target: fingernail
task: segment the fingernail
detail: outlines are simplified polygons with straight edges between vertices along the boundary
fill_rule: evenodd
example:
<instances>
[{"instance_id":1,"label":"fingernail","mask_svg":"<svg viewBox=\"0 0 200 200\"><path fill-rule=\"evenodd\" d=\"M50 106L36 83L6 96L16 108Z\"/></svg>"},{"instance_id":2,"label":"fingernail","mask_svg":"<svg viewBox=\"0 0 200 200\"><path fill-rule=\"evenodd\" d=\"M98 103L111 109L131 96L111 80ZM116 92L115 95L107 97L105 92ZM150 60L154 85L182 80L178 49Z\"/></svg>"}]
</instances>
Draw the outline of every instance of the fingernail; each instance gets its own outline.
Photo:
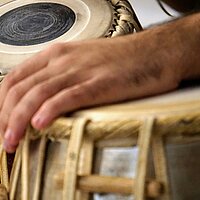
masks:
<instances>
[{"instance_id":1,"label":"fingernail","mask_svg":"<svg viewBox=\"0 0 200 200\"><path fill-rule=\"evenodd\" d=\"M11 129L7 129L4 136L4 139L8 141L11 141L14 135L14 133Z\"/></svg>"},{"instance_id":2,"label":"fingernail","mask_svg":"<svg viewBox=\"0 0 200 200\"><path fill-rule=\"evenodd\" d=\"M32 125L36 128L42 128L45 121L45 118L40 115L36 115L33 119L32 121Z\"/></svg>"}]
</instances>

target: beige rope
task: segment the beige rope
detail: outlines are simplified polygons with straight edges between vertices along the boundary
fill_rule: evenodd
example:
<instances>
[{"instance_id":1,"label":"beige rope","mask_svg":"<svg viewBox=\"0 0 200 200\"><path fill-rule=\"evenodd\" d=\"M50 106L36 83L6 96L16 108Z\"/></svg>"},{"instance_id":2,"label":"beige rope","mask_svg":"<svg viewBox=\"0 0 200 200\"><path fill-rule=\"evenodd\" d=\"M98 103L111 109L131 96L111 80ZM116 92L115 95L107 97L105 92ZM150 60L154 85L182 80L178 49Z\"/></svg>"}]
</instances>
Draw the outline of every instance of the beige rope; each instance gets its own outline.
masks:
<instances>
[{"instance_id":1,"label":"beige rope","mask_svg":"<svg viewBox=\"0 0 200 200\"><path fill-rule=\"evenodd\" d=\"M6 187L2 184L0 184L0 200L8 200L8 196Z\"/></svg>"},{"instance_id":2,"label":"beige rope","mask_svg":"<svg viewBox=\"0 0 200 200\"><path fill-rule=\"evenodd\" d=\"M8 175L7 162L6 153L3 149L3 147L1 143L0 146L0 162L1 160L0 167L0 174L1 172L0 176L1 180L0 189L0 200L8 200L8 195L7 193L9 185L8 179Z\"/></svg>"},{"instance_id":3,"label":"beige rope","mask_svg":"<svg viewBox=\"0 0 200 200\"><path fill-rule=\"evenodd\" d=\"M7 188L5 189L9 190L9 180L8 173L7 160L7 156L5 151L3 151L2 160L1 159L2 165L2 184Z\"/></svg>"},{"instance_id":4,"label":"beige rope","mask_svg":"<svg viewBox=\"0 0 200 200\"><path fill-rule=\"evenodd\" d=\"M149 118L144 121L144 125L142 126L141 131L139 135L138 144L139 152L137 166L136 174L135 195L135 199L138 200L144 200L145 196L145 190L146 174L147 170L148 156L150 148L150 144L152 135L152 131L154 123L154 118Z\"/></svg>"},{"instance_id":5,"label":"beige rope","mask_svg":"<svg viewBox=\"0 0 200 200\"><path fill-rule=\"evenodd\" d=\"M164 143L163 138L162 136L158 135L155 134L152 140L152 147L154 164L155 170L156 180L157 180L163 183L164 188L164 192L162 198L162 200L171 200L172 198L170 188L170 184L169 184L167 166L166 155L164 147Z\"/></svg>"},{"instance_id":6,"label":"beige rope","mask_svg":"<svg viewBox=\"0 0 200 200\"><path fill-rule=\"evenodd\" d=\"M1 184L3 184L8 191L9 188L9 182L8 173L7 162L7 158L6 153L3 149L2 143L0 146L0 159L1 163L0 167L1 171L0 169L1 173Z\"/></svg>"},{"instance_id":7,"label":"beige rope","mask_svg":"<svg viewBox=\"0 0 200 200\"><path fill-rule=\"evenodd\" d=\"M91 139L86 136L84 136L82 140L82 144L79 155L79 159L77 173L78 176L83 176L90 175L92 171L93 159L94 147L94 143ZM78 190L76 193L76 200L89 200L89 198L90 194L81 190Z\"/></svg>"},{"instance_id":8,"label":"beige rope","mask_svg":"<svg viewBox=\"0 0 200 200\"><path fill-rule=\"evenodd\" d=\"M47 138L54 141L55 140L65 139L69 138L72 129L73 119L65 118L59 118L53 122L50 126L40 131L37 130L32 128L31 126L28 127L28 131L31 135L30 136L31 139L37 139L41 137L42 135L46 135Z\"/></svg>"},{"instance_id":9,"label":"beige rope","mask_svg":"<svg viewBox=\"0 0 200 200\"><path fill-rule=\"evenodd\" d=\"M21 182L22 189L21 193L22 197L20 198L23 200L28 200L29 198L29 160L28 162L29 156L28 158L29 150L29 132L27 131L25 135L25 138L23 143L22 152L22 163Z\"/></svg>"},{"instance_id":10,"label":"beige rope","mask_svg":"<svg viewBox=\"0 0 200 200\"><path fill-rule=\"evenodd\" d=\"M20 143L19 147L17 149L14 160L11 173L10 180L10 190L9 194L10 200L14 200L15 199L15 195L17 187L18 180L20 173L21 168L22 154L21 155L22 151L22 144Z\"/></svg>"},{"instance_id":11,"label":"beige rope","mask_svg":"<svg viewBox=\"0 0 200 200\"><path fill-rule=\"evenodd\" d=\"M187 111L187 113L184 111L178 114L171 115L160 118L160 117L156 120L155 127L155 131L160 135L164 135L170 138L170 142L174 142L178 141L178 137L182 139L187 138L191 141L191 139L200 136L200 112L196 110L196 113ZM85 133L90 138L95 141L106 139L110 140L113 139L119 139L128 138L137 139L139 132L139 130L142 125L142 121L136 118L134 119L127 119L111 120L91 121L86 125L85 129ZM66 139L70 136L73 122L75 118L59 118L50 126L42 131L38 131L31 128L30 131L32 139L41 137L44 133L50 139L55 140Z\"/></svg>"},{"instance_id":12,"label":"beige rope","mask_svg":"<svg viewBox=\"0 0 200 200\"><path fill-rule=\"evenodd\" d=\"M74 200L76 190L77 172L79 156L80 149L81 145L82 137L84 133L84 128L87 121L87 119L84 119L80 118L76 120L75 119L73 126L72 131L69 142L68 147L66 162L65 173L64 181L63 200Z\"/></svg>"},{"instance_id":13,"label":"beige rope","mask_svg":"<svg viewBox=\"0 0 200 200\"><path fill-rule=\"evenodd\" d=\"M45 135L43 136L42 137L40 143L38 155L38 160L37 171L35 185L33 196L33 200L39 200L40 191L41 187L42 173L44 163L45 159L45 154L46 144L47 140Z\"/></svg>"}]
</instances>

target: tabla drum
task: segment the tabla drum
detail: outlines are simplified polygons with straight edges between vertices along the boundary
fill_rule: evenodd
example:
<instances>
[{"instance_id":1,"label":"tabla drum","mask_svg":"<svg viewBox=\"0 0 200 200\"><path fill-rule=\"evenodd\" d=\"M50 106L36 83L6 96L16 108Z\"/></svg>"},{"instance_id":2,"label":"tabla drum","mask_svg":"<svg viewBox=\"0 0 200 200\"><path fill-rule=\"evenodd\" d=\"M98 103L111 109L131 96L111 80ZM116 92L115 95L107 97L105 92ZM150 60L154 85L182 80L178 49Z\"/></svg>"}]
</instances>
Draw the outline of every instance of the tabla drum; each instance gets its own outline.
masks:
<instances>
[{"instance_id":1,"label":"tabla drum","mask_svg":"<svg viewBox=\"0 0 200 200\"><path fill-rule=\"evenodd\" d=\"M20 144L17 150L10 177L8 177L6 158L5 152L1 151L2 170L1 178L2 182L1 189L1 195L8 190L10 200L17 199L27 200L28 199L44 199L89 200L91 193L120 193L124 195L131 195L129 198L124 196L119 198L115 197L110 199L131 199L142 200L147 197L158 198L164 200L177 200L190 199L195 200L199 199L200 193L200 176L199 171L200 163L199 159L200 153L200 87L197 85L196 87L181 89L177 91L155 97L152 97L125 103L88 109L76 112L70 116L57 119L51 126L39 132L30 127L27 130L25 138ZM138 146L138 155L136 169L134 168L134 164L127 159L134 151L130 151L123 159L116 157L112 161L101 154L95 154L100 150L109 150L109 148L115 148L116 153L120 148L132 148ZM136 170L136 176L124 177L121 172L127 169L131 170L132 174ZM122 168L113 174L114 169L120 165ZM148 169L153 169L150 177L148 174ZM106 168L102 169L102 163L106 164Z\"/></svg>"},{"instance_id":2,"label":"tabla drum","mask_svg":"<svg viewBox=\"0 0 200 200\"><path fill-rule=\"evenodd\" d=\"M133 33L142 29L140 24L131 6L127 0L97 0L93 1L89 0L1 0L0 5L0 82L8 72L14 68L18 64L22 62L34 54L57 42L64 42L82 40L93 38L106 37L108 38ZM0 192L2 195L6 191L4 185L6 185L7 190L11 191L13 187L8 186L8 173L6 169L6 155L4 151L1 158L3 164L1 168L1 183L4 184L0 188ZM22 198L28 200L29 196L23 194ZM12 192L9 192L10 199L13 199ZM34 200L40 197L34 195ZM52 198L57 200L58 197L53 196ZM17 195L16 200L22 197ZM1 194L0 198L4 198Z\"/></svg>"},{"instance_id":3,"label":"tabla drum","mask_svg":"<svg viewBox=\"0 0 200 200\"><path fill-rule=\"evenodd\" d=\"M200 179L199 170L200 164L199 160L200 106L200 90L198 86L193 88L181 90L160 96L137 101L90 109L77 112L68 117L58 119L49 127L39 132L30 127L27 130L26 136L17 149L11 173L8 172L7 157L1 146L0 157L1 163L0 170L1 176L0 199L32 200L45 199L53 200L57 199L70 200L90 200L90 193L119 193L125 195L135 196L135 200L142 200L146 198L159 198L163 200L182 200L187 199L198 200L200 195L199 191ZM23 0L6 0L0 2L0 64L2 77L18 63L53 43L101 37L112 37L140 30L140 25L132 9L126 0L97 0L89 2L89 0L52 0ZM111 176L108 169L102 170L102 163L110 163L99 151L105 149L113 148L117 149L135 147L139 148L135 176L126 177L117 172L115 176ZM120 162L120 158L112 161L115 168ZM153 166L152 173L148 177L148 170ZM121 162L130 164L124 157ZM134 166L129 165L130 170L134 171ZM45 30L43 35L41 29Z\"/></svg>"},{"instance_id":4,"label":"tabla drum","mask_svg":"<svg viewBox=\"0 0 200 200\"><path fill-rule=\"evenodd\" d=\"M119 35L123 35L135 32L141 30L141 26L131 6L127 0L46 0L0 0L0 7L0 66L1 78L4 75L17 64L21 62L37 52L42 50L54 43L82 40L91 38L108 37L114 37Z\"/></svg>"}]
</instances>

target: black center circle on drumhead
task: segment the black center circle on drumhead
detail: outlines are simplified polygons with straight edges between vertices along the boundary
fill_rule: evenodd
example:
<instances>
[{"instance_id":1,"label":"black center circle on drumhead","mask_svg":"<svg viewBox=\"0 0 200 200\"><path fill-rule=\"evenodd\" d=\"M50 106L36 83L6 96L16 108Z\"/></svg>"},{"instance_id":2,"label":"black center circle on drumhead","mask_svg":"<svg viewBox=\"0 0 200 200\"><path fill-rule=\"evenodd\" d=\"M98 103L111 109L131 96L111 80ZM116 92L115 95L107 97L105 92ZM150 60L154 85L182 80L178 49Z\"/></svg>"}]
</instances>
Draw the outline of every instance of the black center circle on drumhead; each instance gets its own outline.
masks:
<instances>
[{"instance_id":1,"label":"black center circle on drumhead","mask_svg":"<svg viewBox=\"0 0 200 200\"><path fill-rule=\"evenodd\" d=\"M9 11L0 17L0 42L6 44L20 46L26 46L40 44L57 38L67 32L71 28L75 21L75 13L67 6L55 3L33 3L35 4L30 4L19 7Z\"/></svg>"}]
</instances>

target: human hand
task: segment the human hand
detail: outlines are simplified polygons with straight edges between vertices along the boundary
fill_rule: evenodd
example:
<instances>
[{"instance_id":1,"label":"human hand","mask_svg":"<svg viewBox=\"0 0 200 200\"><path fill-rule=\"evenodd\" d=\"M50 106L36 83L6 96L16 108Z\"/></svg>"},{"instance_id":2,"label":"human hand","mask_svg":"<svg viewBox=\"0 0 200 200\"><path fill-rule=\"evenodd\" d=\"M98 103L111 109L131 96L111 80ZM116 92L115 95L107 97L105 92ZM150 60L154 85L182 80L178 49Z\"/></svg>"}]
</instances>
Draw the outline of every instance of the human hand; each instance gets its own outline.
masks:
<instances>
[{"instance_id":1,"label":"human hand","mask_svg":"<svg viewBox=\"0 0 200 200\"><path fill-rule=\"evenodd\" d=\"M112 39L101 39L79 42L75 42L59 44L54 45L32 57L17 67L6 76L2 83L0 90L0 130L4 139L4 147L7 152L14 152L20 140L24 135L27 125L31 122L32 126L37 129L43 129L52 122L55 118L64 113L89 106L108 103L121 101L159 93L169 90L177 86L176 82L173 79L173 73L171 69L163 69L154 62L146 62L150 53L143 48L139 47L138 38L131 35Z\"/></svg>"}]
</instances>

